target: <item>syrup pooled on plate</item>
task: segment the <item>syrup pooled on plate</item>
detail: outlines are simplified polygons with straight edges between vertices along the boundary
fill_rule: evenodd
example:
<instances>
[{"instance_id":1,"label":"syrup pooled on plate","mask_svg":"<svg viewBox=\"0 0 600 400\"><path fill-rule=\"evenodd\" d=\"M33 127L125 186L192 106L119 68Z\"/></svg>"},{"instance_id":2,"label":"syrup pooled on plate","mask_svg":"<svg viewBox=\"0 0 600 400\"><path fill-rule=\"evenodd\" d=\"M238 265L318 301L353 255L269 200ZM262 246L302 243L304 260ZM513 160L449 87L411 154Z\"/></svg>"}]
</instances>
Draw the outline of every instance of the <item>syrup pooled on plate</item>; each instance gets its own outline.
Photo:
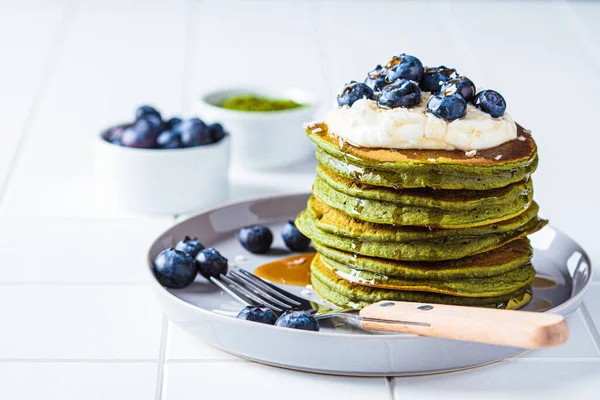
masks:
<instances>
[{"instance_id":1,"label":"syrup pooled on plate","mask_svg":"<svg viewBox=\"0 0 600 400\"><path fill-rule=\"evenodd\" d=\"M316 253L306 253L299 255L285 258L262 265L255 270L254 274L272 283L299 286L305 286L310 284L310 265Z\"/></svg>"}]
</instances>

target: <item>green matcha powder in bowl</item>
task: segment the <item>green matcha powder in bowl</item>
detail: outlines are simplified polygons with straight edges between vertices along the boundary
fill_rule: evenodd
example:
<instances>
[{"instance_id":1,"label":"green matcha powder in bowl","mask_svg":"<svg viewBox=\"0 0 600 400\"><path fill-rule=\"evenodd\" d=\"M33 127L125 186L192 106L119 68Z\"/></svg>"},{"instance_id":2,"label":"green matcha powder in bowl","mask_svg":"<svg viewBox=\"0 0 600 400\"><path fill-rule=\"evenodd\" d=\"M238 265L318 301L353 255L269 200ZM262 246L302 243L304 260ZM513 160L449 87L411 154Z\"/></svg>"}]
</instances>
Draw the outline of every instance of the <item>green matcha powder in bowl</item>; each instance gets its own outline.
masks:
<instances>
[{"instance_id":1,"label":"green matcha powder in bowl","mask_svg":"<svg viewBox=\"0 0 600 400\"><path fill-rule=\"evenodd\" d=\"M316 96L303 90L291 88L281 90L245 87L209 91L201 95L194 111L203 116L207 122L219 121L229 130L232 142L232 172L235 176L235 171L260 170L267 170L297 163L307 159L313 155L314 147L307 138L303 126L307 123L315 120Z\"/></svg>"}]
</instances>

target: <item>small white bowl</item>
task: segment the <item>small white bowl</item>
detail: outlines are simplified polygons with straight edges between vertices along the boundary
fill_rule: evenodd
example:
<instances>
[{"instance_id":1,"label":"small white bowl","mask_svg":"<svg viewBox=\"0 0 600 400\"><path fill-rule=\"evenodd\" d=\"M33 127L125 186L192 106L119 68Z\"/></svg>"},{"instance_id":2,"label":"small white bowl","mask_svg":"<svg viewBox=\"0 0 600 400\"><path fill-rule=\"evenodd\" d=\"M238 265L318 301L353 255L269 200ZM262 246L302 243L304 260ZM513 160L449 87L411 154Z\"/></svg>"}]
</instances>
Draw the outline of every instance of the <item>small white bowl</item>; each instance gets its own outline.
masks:
<instances>
[{"instance_id":1,"label":"small white bowl","mask_svg":"<svg viewBox=\"0 0 600 400\"><path fill-rule=\"evenodd\" d=\"M196 105L196 112L210 122L220 122L232 136L232 164L234 168L255 169L266 169L285 166L301 161L307 158L314 152L314 148L306 136L302 125L313 120L316 107L316 98L308 93L298 89L271 90L251 87L240 87L208 91L202 95ZM226 109L219 106L230 96L250 94L271 98L292 100L305 106L288 110L264 112L242 111Z\"/></svg>"},{"instance_id":2,"label":"small white bowl","mask_svg":"<svg viewBox=\"0 0 600 400\"><path fill-rule=\"evenodd\" d=\"M228 174L230 159L231 136L227 135L217 143L197 147L178 149L141 149L124 147L110 143L103 138L103 133L97 137L95 145L95 176L103 200L113 206L136 213L169 214L187 213L214 206L227 200L229 193Z\"/></svg>"}]
</instances>

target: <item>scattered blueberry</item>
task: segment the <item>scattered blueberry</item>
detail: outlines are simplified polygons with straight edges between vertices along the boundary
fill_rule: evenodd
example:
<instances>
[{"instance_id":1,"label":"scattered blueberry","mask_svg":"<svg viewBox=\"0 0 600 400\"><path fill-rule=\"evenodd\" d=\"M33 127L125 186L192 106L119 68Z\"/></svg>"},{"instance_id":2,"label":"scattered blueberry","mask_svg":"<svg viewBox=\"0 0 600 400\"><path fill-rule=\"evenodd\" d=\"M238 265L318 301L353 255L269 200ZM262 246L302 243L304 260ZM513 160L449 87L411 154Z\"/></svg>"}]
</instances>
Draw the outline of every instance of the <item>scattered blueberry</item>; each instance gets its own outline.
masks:
<instances>
[{"instance_id":1,"label":"scattered blueberry","mask_svg":"<svg viewBox=\"0 0 600 400\"><path fill-rule=\"evenodd\" d=\"M295 310L289 310L284 313L279 317L275 323L276 326L313 331L319 331L320 328L317 320L310 314L308 312Z\"/></svg>"},{"instance_id":2,"label":"scattered blueberry","mask_svg":"<svg viewBox=\"0 0 600 400\"><path fill-rule=\"evenodd\" d=\"M272 325L274 325L277 320L277 316L271 309L267 307L248 306L241 310L237 317L239 319L262 323Z\"/></svg>"},{"instance_id":3,"label":"scattered blueberry","mask_svg":"<svg viewBox=\"0 0 600 400\"><path fill-rule=\"evenodd\" d=\"M223 128L220 124L216 123L215 123L213 124L212 124L207 127L208 131L208 135L213 143L215 143L221 140L225 135L224 129Z\"/></svg>"},{"instance_id":4,"label":"scattered blueberry","mask_svg":"<svg viewBox=\"0 0 600 400\"><path fill-rule=\"evenodd\" d=\"M155 147L157 138L159 131L154 127L150 123L147 119L143 118L138 120L131 126L126 129L122 134L120 142L122 146L137 148L151 148Z\"/></svg>"},{"instance_id":5,"label":"scattered blueberry","mask_svg":"<svg viewBox=\"0 0 600 400\"><path fill-rule=\"evenodd\" d=\"M427 104L427 112L432 114L449 122L462 117L466 115L467 108L467 104L463 97L458 94L447 95L443 93L439 93L431 96Z\"/></svg>"},{"instance_id":6,"label":"scattered blueberry","mask_svg":"<svg viewBox=\"0 0 600 400\"><path fill-rule=\"evenodd\" d=\"M416 83L410 80L400 79L384 87L378 99L378 105L389 108L406 107L413 107L419 104L421 100L421 91Z\"/></svg>"},{"instance_id":7,"label":"scattered blueberry","mask_svg":"<svg viewBox=\"0 0 600 400\"><path fill-rule=\"evenodd\" d=\"M240 229L238 236L240 242L243 247L252 253L258 254L268 252L273 241L273 236L271 231L268 227L261 225L254 225L252 226L248 226Z\"/></svg>"},{"instance_id":8,"label":"scattered blueberry","mask_svg":"<svg viewBox=\"0 0 600 400\"><path fill-rule=\"evenodd\" d=\"M387 84L385 75L387 70L380 65L377 65L376 68L369 72L367 77L364 82L368 86L372 89L373 92L377 92L381 90Z\"/></svg>"},{"instance_id":9,"label":"scattered blueberry","mask_svg":"<svg viewBox=\"0 0 600 400\"><path fill-rule=\"evenodd\" d=\"M337 97L337 102L340 107L345 106L352 106L357 100L365 98L368 99L373 99L373 90L369 86L364 83L360 83L355 81L351 81L351 82L345 85L341 92Z\"/></svg>"},{"instance_id":10,"label":"scattered blueberry","mask_svg":"<svg viewBox=\"0 0 600 400\"><path fill-rule=\"evenodd\" d=\"M306 251L308 248L310 243L310 239L297 229L293 221L289 220L283 228L281 234L284 241L286 245L290 250L295 251Z\"/></svg>"},{"instance_id":11,"label":"scattered blueberry","mask_svg":"<svg viewBox=\"0 0 600 400\"><path fill-rule=\"evenodd\" d=\"M157 144L159 148L164 149L173 149L182 148L183 144L181 139L181 135L179 132L171 130L165 130L158 136L157 140Z\"/></svg>"},{"instance_id":12,"label":"scattered blueberry","mask_svg":"<svg viewBox=\"0 0 600 400\"><path fill-rule=\"evenodd\" d=\"M476 95L472 103L479 109L489 114L495 118L501 117L504 113L506 109L506 104L505 100L501 94L493 90L483 90Z\"/></svg>"},{"instance_id":13,"label":"scattered blueberry","mask_svg":"<svg viewBox=\"0 0 600 400\"><path fill-rule=\"evenodd\" d=\"M191 256L191 257L195 258L200 251L204 249L204 247L195 236L193 239L186 235L185 238L181 240L176 244L175 249L185 253Z\"/></svg>"},{"instance_id":14,"label":"scattered blueberry","mask_svg":"<svg viewBox=\"0 0 600 400\"><path fill-rule=\"evenodd\" d=\"M423 75L423 65L419 59L411 55L401 54L401 55L393 58L387 65L388 71L386 77L387 83L392 83L399 79L404 79L411 80L415 82L419 82Z\"/></svg>"},{"instance_id":15,"label":"scattered blueberry","mask_svg":"<svg viewBox=\"0 0 600 400\"><path fill-rule=\"evenodd\" d=\"M197 270L201 275L207 279L211 277L217 277L222 274L226 274L228 270L228 260L224 257L216 250L213 248L207 248L199 251L195 258Z\"/></svg>"},{"instance_id":16,"label":"scattered blueberry","mask_svg":"<svg viewBox=\"0 0 600 400\"><path fill-rule=\"evenodd\" d=\"M192 257L180 251L173 248L169 248L159 253L154 260L154 273L160 283L169 288L179 289L189 286L194 280L197 274L197 269Z\"/></svg>"},{"instance_id":17,"label":"scattered blueberry","mask_svg":"<svg viewBox=\"0 0 600 400\"><path fill-rule=\"evenodd\" d=\"M438 67L426 67L422 78L419 84L420 89L428 92L435 93L439 93L444 83L449 80L458 76L456 70L442 66Z\"/></svg>"},{"instance_id":18,"label":"scattered blueberry","mask_svg":"<svg viewBox=\"0 0 600 400\"><path fill-rule=\"evenodd\" d=\"M185 121L177 127L177 130L181 132L181 139L184 147L191 147L200 146L208 144L212 142L210 137L206 126L203 121L197 118L192 118Z\"/></svg>"},{"instance_id":19,"label":"scattered blueberry","mask_svg":"<svg viewBox=\"0 0 600 400\"><path fill-rule=\"evenodd\" d=\"M460 95L464 98L467 103L472 101L475 96L475 91L476 91L474 83L468 78L463 76L453 79L449 80L442 85L441 91L447 94L452 94L456 93Z\"/></svg>"},{"instance_id":20,"label":"scattered blueberry","mask_svg":"<svg viewBox=\"0 0 600 400\"><path fill-rule=\"evenodd\" d=\"M176 127L183 122L181 118L175 117L171 118L165 123L165 129L168 130L174 129Z\"/></svg>"},{"instance_id":21,"label":"scattered blueberry","mask_svg":"<svg viewBox=\"0 0 600 400\"><path fill-rule=\"evenodd\" d=\"M123 124L125 125L121 125L115 126L107 130L104 136L104 139L110 143L119 144L121 143L121 138L124 132L130 125L128 124Z\"/></svg>"}]
</instances>

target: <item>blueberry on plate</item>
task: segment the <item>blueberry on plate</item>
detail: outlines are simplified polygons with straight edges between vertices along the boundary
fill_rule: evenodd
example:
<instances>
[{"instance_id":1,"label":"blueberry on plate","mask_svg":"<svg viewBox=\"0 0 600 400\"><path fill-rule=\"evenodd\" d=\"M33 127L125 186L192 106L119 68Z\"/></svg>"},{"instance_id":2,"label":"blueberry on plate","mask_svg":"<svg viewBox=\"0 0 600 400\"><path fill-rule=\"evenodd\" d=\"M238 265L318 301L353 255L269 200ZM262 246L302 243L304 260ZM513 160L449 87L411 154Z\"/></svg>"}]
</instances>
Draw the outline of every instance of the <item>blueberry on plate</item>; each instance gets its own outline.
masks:
<instances>
[{"instance_id":1,"label":"blueberry on plate","mask_svg":"<svg viewBox=\"0 0 600 400\"><path fill-rule=\"evenodd\" d=\"M151 148L155 147L157 138L159 131L153 126L150 123L147 119L139 119L131 126L125 129L121 136L120 142L122 146L137 148Z\"/></svg>"},{"instance_id":2,"label":"blueberry on plate","mask_svg":"<svg viewBox=\"0 0 600 400\"><path fill-rule=\"evenodd\" d=\"M478 93L477 93L472 103L479 109L489 114L495 118L501 117L504 113L506 109L506 104L505 100L501 94L493 90L484 90Z\"/></svg>"},{"instance_id":3,"label":"blueberry on plate","mask_svg":"<svg viewBox=\"0 0 600 400\"><path fill-rule=\"evenodd\" d=\"M159 148L164 149L173 149L182 148L183 146L181 135L179 132L172 130L166 130L159 134L157 140L157 144Z\"/></svg>"},{"instance_id":4,"label":"blueberry on plate","mask_svg":"<svg viewBox=\"0 0 600 400\"><path fill-rule=\"evenodd\" d=\"M440 90L446 94L452 94L456 93L460 95L464 98L467 103L471 102L475 96L476 89L474 83L468 78L464 76L460 76L460 77L446 81Z\"/></svg>"},{"instance_id":5,"label":"blueberry on plate","mask_svg":"<svg viewBox=\"0 0 600 400\"><path fill-rule=\"evenodd\" d=\"M437 67L428 67L424 68L423 76L419 84L421 90L433 93L437 93L441 91L443 84L453 78L458 77L456 70L451 68L448 68L444 66Z\"/></svg>"},{"instance_id":6,"label":"blueberry on plate","mask_svg":"<svg viewBox=\"0 0 600 400\"><path fill-rule=\"evenodd\" d=\"M160 283L165 287L177 289L184 288L190 285L194 280L197 274L197 269L194 260L191 256L173 248L169 248L159 253L156 257L153 264L154 273Z\"/></svg>"},{"instance_id":7,"label":"blueberry on plate","mask_svg":"<svg viewBox=\"0 0 600 400\"><path fill-rule=\"evenodd\" d=\"M369 72L367 77L364 82L368 86L375 92L379 92L387 83L385 77L387 70L380 65L377 65L373 70Z\"/></svg>"},{"instance_id":8,"label":"blueberry on plate","mask_svg":"<svg viewBox=\"0 0 600 400\"><path fill-rule=\"evenodd\" d=\"M342 90L337 97L337 102L340 107L346 106L351 107L358 99L373 99L373 90L369 86L364 83L360 83L355 81L351 81L344 86Z\"/></svg>"},{"instance_id":9,"label":"blueberry on plate","mask_svg":"<svg viewBox=\"0 0 600 400\"><path fill-rule=\"evenodd\" d=\"M168 130L174 129L177 126L182 123L182 119L177 117L172 117L174 118L170 118L165 124L165 129Z\"/></svg>"},{"instance_id":10,"label":"blueberry on plate","mask_svg":"<svg viewBox=\"0 0 600 400\"><path fill-rule=\"evenodd\" d=\"M176 244L175 249L185 253L189 255L194 258L197 256L198 252L205 248L199 241L196 237L192 238L186 236Z\"/></svg>"},{"instance_id":11,"label":"blueberry on plate","mask_svg":"<svg viewBox=\"0 0 600 400\"><path fill-rule=\"evenodd\" d=\"M284 327L289 328L306 330L311 331L319 331L320 327L318 321L309 313L304 311L294 310L288 310L279 317L275 323L276 326Z\"/></svg>"},{"instance_id":12,"label":"blueberry on plate","mask_svg":"<svg viewBox=\"0 0 600 400\"><path fill-rule=\"evenodd\" d=\"M268 227L261 225L252 225L240 229L238 236L240 244L246 249L252 253L259 254L267 252L270 248L273 241L273 236L271 231Z\"/></svg>"},{"instance_id":13,"label":"blueberry on plate","mask_svg":"<svg viewBox=\"0 0 600 400\"><path fill-rule=\"evenodd\" d=\"M400 79L384 87L378 99L378 104L383 107L389 108L406 107L408 108L413 107L419 104L421 100L421 91L416 83L410 80Z\"/></svg>"},{"instance_id":14,"label":"blueberry on plate","mask_svg":"<svg viewBox=\"0 0 600 400\"><path fill-rule=\"evenodd\" d=\"M387 83L392 83L399 79L411 80L418 83L421 79L423 75L423 65L419 59L411 55L401 54L400 56L396 56L387 64L388 71L386 77Z\"/></svg>"},{"instance_id":15,"label":"blueberry on plate","mask_svg":"<svg viewBox=\"0 0 600 400\"><path fill-rule=\"evenodd\" d=\"M447 95L443 93L439 93L431 96L427 104L427 112L448 122L450 122L466 115L467 108L467 104L461 95L455 94Z\"/></svg>"},{"instance_id":16,"label":"blueberry on plate","mask_svg":"<svg viewBox=\"0 0 600 400\"><path fill-rule=\"evenodd\" d=\"M193 147L200 146L212 143L208 130L204 122L197 118L192 118L183 122L177 126L177 130L181 133L181 139L184 147Z\"/></svg>"},{"instance_id":17,"label":"blueberry on plate","mask_svg":"<svg viewBox=\"0 0 600 400\"><path fill-rule=\"evenodd\" d=\"M283 228L281 234L284 241L286 245L290 250L295 251L306 251L308 248L310 243L310 239L297 229L293 221L289 220Z\"/></svg>"},{"instance_id":18,"label":"blueberry on plate","mask_svg":"<svg viewBox=\"0 0 600 400\"><path fill-rule=\"evenodd\" d=\"M272 325L274 325L277 320L277 316L269 307L248 306L241 310L237 317L239 319L262 323Z\"/></svg>"},{"instance_id":19,"label":"blueberry on plate","mask_svg":"<svg viewBox=\"0 0 600 400\"><path fill-rule=\"evenodd\" d=\"M217 277L222 274L226 274L228 270L228 260L224 257L216 250L213 248L207 248L199 251L195 258L197 270L201 275L207 279L211 277Z\"/></svg>"},{"instance_id":20,"label":"blueberry on plate","mask_svg":"<svg viewBox=\"0 0 600 400\"><path fill-rule=\"evenodd\" d=\"M208 134L212 142L215 143L221 140L225 135L225 133L223 128L219 123L215 123L210 125L206 128L208 129Z\"/></svg>"}]
</instances>

